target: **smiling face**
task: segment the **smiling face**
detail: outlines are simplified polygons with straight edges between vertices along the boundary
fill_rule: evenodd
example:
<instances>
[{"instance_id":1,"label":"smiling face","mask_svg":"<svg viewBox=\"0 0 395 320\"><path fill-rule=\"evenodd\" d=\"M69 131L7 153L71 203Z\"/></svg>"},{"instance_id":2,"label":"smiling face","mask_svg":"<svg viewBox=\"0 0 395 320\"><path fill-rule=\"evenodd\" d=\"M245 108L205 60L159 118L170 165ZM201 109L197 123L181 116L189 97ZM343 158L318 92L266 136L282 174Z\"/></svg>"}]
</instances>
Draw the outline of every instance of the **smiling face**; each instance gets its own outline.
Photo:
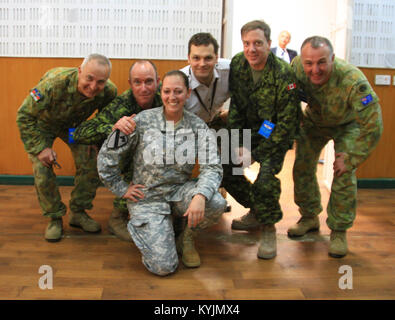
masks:
<instances>
[{"instance_id":1,"label":"smiling face","mask_svg":"<svg viewBox=\"0 0 395 320\"><path fill-rule=\"evenodd\" d=\"M78 69L78 84L77 86L78 92L88 98L92 98L99 94L104 88L109 77L110 73L109 67L105 65L98 63L98 60L93 59L88 61L84 67L80 66Z\"/></svg>"},{"instance_id":2,"label":"smiling face","mask_svg":"<svg viewBox=\"0 0 395 320\"><path fill-rule=\"evenodd\" d=\"M206 85L210 85L210 83L213 77L215 64L218 62L218 57L215 53L213 44L208 45L201 45L199 46L191 45L190 52L188 56L188 61L197 80L202 83Z\"/></svg>"},{"instance_id":3,"label":"smiling face","mask_svg":"<svg viewBox=\"0 0 395 320\"><path fill-rule=\"evenodd\" d=\"M189 98L191 90L186 87L184 80L180 75L169 75L164 78L162 83L161 96L163 102L164 108L164 113L167 120L171 120L177 122L182 118L183 112L183 108L186 101Z\"/></svg>"},{"instance_id":4,"label":"smiling face","mask_svg":"<svg viewBox=\"0 0 395 320\"><path fill-rule=\"evenodd\" d=\"M304 71L306 75L309 79L312 84L320 86L328 82L330 78L333 67L334 60L335 56L330 50L328 46L324 44L321 45L317 48L313 48L309 42L301 49L301 59Z\"/></svg>"},{"instance_id":5,"label":"smiling face","mask_svg":"<svg viewBox=\"0 0 395 320\"><path fill-rule=\"evenodd\" d=\"M131 70L128 82L131 88L136 101L141 108L146 109L151 108L153 103L156 92L159 85L159 80L153 67L149 62L143 62L141 63L136 63Z\"/></svg>"},{"instance_id":6,"label":"smiling face","mask_svg":"<svg viewBox=\"0 0 395 320\"><path fill-rule=\"evenodd\" d=\"M242 34L243 50L244 54L252 69L257 70L263 70L266 64L267 59L270 52L271 41L267 41L263 30L259 29L253 29L255 30L248 31Z\"/></svg>"}]
</instances>

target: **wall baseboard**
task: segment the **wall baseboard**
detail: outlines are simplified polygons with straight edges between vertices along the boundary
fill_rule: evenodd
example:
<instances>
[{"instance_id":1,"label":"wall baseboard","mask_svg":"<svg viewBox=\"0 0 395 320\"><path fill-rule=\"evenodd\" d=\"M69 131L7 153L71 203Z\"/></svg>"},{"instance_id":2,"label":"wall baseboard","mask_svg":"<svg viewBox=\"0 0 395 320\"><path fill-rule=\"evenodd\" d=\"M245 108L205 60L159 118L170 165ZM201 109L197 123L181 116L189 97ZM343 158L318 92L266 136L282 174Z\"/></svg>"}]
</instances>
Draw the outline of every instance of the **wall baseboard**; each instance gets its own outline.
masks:
<instances>
[{"instance_id":1,"label":"wall baseboard","mask_svg":"<svg viewBox=\"0 0 395 320\"><path fill-rule=\"evenodd\" d=\"M0 185L34 185L34 177L31 175L0 175ZM73 186L74 184L74 177L72 176L57 176L56 179L59 186Z\"/></svg>"},{"instance_id":2,"label":"wall baseboard","mask_svg":"<svg viewBox=\"0 0 395 320\"><path fill-rule=\"evenodd\" d=\"M363 178L365 179L359 179L357 180L357 184L358 188L365 189L391 189L395 188L395 178L385 178L369 179Z\"/></svg>"},{"instance_id":3,"label":"wall baseboard","mask_svg":"<svg viewBox=\"0 0 395 320\"><path fill-rule=\"evenodd\" d=\"M382 178L378 179L358 179L357 184L358 188L365 189L391 189L395 188L395 178ZM0 185L34 185L34 177L30 175L0 175ZM57 176L56 179L59 186L74 186L74 176Z\"/></svg>"}]
</instances>

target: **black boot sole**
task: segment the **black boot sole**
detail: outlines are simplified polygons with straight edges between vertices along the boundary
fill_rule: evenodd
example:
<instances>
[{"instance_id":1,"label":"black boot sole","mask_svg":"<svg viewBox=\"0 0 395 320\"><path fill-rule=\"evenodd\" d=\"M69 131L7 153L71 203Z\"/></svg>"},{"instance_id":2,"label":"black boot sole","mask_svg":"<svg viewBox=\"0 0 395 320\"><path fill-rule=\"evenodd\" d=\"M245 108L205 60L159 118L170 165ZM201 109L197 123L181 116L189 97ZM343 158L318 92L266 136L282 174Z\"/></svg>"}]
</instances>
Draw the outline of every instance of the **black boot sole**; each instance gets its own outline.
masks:
<instances>
[{"instance_id":1,"label":"black boot sole","mask_svg":"<svg viewBox=\"0 0 395 320\"><path fill-rule=\"evenodd\" d=\"M287 232L288 237L293 238L298 238L302 237L308 233L313 232L319 231L319 228L313 228L315 229L310 229L305 233L302 235L291 235L291 234Z\"/></svg>"},{"instance_id":2,"label":"black boot sole","mask_svg":"<svg viewBox=\"0 0 395 320\"><path fill-rule=\"evenodd\" d=\"M345 257L346 255L347 254L342 255L330 253L327 254L330 256L330 257L339 259Z\"/></svg>"},{"instance_id":3,"label":"black boot sole","mask_svg":"<svg viewBox=\"0 0 395 320\"><path fill-rule=\"evenodd\" d=\"M85 232L90 233L94 233L92 234L99 233L103 230L99 229L98 231L90 231L84 230L82 226L71 224L69 224L69 226L81 229Z\"/></svg>"}]
</instances>

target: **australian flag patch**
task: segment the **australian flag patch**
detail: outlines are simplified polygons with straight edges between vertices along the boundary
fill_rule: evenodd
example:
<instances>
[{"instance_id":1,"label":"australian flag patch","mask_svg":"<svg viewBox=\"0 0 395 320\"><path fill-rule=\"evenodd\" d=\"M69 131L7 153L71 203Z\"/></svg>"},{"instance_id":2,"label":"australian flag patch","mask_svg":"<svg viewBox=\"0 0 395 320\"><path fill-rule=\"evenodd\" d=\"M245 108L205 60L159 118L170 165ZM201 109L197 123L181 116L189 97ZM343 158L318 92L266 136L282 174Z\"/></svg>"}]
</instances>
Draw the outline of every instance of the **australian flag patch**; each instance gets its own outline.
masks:
<instances>
[{"instance_id":1,"label":"australian flag patch","mask_svg":"<svg viewBox=\"0 0 395 320\"><path fill-rule=\"evenodd\" d=\"M39 93L38 89L34 88L30 93L30 94L36 102L40 100L42 96L40 92Z\"/></svg>"},{"instance_id":2,"label":"australian flag patch","mask_svg":"<svg viewBox=\"0 0 395 320\"><path fill-rule=\"evenodd\" d=\"M370 94L365 97L361 99L362 104L365 106L366 106L371 102L373 101L373 98L371 94Z\"/></svg>"}]
</instances>

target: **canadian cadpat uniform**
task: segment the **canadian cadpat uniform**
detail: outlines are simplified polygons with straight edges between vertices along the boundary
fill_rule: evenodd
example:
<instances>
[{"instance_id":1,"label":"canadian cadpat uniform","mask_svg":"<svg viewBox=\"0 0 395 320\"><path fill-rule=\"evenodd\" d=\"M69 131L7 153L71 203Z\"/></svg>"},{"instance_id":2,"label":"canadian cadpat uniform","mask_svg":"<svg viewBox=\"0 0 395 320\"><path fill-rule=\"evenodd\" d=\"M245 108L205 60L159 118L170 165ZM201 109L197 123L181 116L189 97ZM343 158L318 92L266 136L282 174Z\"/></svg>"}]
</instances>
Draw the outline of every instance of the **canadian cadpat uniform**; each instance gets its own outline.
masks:
<instances>
[{"instance_id":1,"label":"canadian cadpat uniform","mask_svg":"<svg viewBox=\"0 0 395 320\"><path fill-rule=\"evenodd\" d=\"M282 218L282 213L279 201L281 190L280 181L276 176L281 170L286 152L292 145L299 123L300 105L295 88L295 80L293 72L289 65L276 57L273 53L269 54L264 70L259 80L255 84L250 66L243 53L239 53L232 59L229 84L231 93L231 100L228 121L228 129L239 129L240 142L242 147L242 129L251 129L251 153L253 158L260 163L260 170L256 181L252 184L242 175L232 175L232 165L224 165L224 188L244 207L254 209L257 220L264 224L274 224ZM258 133L265 120L275 124L274 129L268 139Z\"/></svg>"},{"instance_id":2,"label":"canadian cadpat uniform","mask_svg":"<svg viewBox=\"0 0 395 320\"><path fill-rule=\"evenodd\" d=\"M144 198L136 203L128 200L128 207L131 218L128 224L128 229L135 243L141 252L144 265L152 272L159 275L165 275L175 271L178 265L178 259L175 244L171 213L181 216L185 213L193 196L201 193L206 199L205 219L194 229L203 229L215 223L224 211L226 203L218 191L222 176L222 170L215 140L215 136L201 119L189 112L185 111L183 118L175 129L171 122L166 122L163 112L163 107L140 112L135 118L136 128L134 132L126 138L120 139L125 144L117 147L112 142L117 131L110 135L101 148L98 159L98 171L103 182L117 197L122 197L128 189L129 184L122 180L118 163L123 154L132 150L134 155L133 183L146 186L141 189L144 194ZM197 180L189 180L198 154L208 156L208 162L206 157L199 158L200 168L200 174ZM192 157L184 158L185 152ZM167 149L169 153L160 154Z\"/></svg>"},{"instance_id":3,"label":"canadian cadpat uniform","mask_svg":"<svg viewBox=\"0 0 395 320\"><path fill-rule=\"evenodd\" d=\"M304 72L300 57L296 57L292 62L292 66L296 74L298 87L302 92L307 104L303 117L302 125L297 143L295 164L293 171L295 187L295 201L300 208L301 216L314 217L322 211L321 200L316 174L316 168L321 150L329 140L334 139L335 153L342 152L346 154L345 164L348 171L340 177L334 176L327 211L328 215L327 224L331 230L344 231L351 227L355 218L357 183L355 173L357 168L371 153L378 143L383 130L381 110L378 98L363 73L356 67L340 59L335 58L333 71L328 82L321 86L316 86L310 83Z\"/></svg>"},{"instance_id":4,"label":"canadian cadpat uniform","mask_svg":"<svg viewBox=\"0 0 395 320\"><path fill-rule=\"evenodd\" d=\"M70 209L76 212L90 209L100 181L97 174L95 153L89 153L87 146L68 143L69 128L74 128L89 117L96 110L100 110L116 97L117 90L114 84L108 80L103 91L95 97L87 99L80 94L77 89L78 79L78 68L60 68L50 69L25 99L17 113L17 122L25 149L33 165L35 184L39 200L44 216L55 218L63 216L66 212L66 207L61 201L55 175L52 168L45 167L38 159L37 155L46 148L51 148L55 139L59 137L67 144L71 150L76 165L75 187L71 194Z\"/></svg>"}]
</instances>

